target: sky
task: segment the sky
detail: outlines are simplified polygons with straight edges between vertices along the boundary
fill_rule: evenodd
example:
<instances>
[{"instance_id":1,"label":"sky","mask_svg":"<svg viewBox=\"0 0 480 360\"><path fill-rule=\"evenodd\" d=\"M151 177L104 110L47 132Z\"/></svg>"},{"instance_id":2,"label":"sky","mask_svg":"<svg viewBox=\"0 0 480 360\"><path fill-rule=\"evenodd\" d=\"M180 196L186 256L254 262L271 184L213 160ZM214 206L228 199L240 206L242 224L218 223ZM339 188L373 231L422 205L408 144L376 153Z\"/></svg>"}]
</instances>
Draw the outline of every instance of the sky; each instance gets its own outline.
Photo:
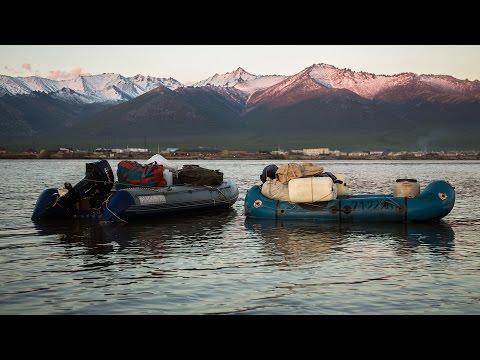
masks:
<instances>
[{"instance_id":1,"label":"sky","mask_svg":"<svg viewBox=\"0 0 480 360\"><path fill-rule=\"evenodd\" d=\"M480 80L480 45L474 45L411 45L285 45L143 45L139 46L125 45L0 45L0 74L12 76L39 76L57 80L70 78L81 75L92 75L104 73L115 73L127 76L139 74L160 77L171 77L187 85L207 78L217 73L225 73L240 67L255 75L292 75L313 64L326 63L336 67L387 75L409 72L420 74L441 74L450 75L460 79Z\"/></svg>"}]
</instances>

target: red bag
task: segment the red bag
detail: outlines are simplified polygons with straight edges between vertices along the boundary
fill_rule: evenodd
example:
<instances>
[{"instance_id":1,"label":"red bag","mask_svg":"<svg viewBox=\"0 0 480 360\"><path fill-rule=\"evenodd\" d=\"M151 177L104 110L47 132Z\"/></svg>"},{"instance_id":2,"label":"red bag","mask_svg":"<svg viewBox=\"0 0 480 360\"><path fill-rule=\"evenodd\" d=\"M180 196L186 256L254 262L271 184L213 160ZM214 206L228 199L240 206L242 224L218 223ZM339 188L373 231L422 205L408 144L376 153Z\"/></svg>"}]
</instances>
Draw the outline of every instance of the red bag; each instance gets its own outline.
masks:
<instances>
[{"instance_id":1,"label":"red bag","mask_svg":"<svg viewBox=\"0 0 480 360\"><path fill-rule=\"evenodd\" d=\"M151 187L163 187L167 186L167 182L163 177L163 165L142 165L135 161L125 160L119 162L117 171L118 181L121 185L133 185Z\"/></svg>"}]
</instances>

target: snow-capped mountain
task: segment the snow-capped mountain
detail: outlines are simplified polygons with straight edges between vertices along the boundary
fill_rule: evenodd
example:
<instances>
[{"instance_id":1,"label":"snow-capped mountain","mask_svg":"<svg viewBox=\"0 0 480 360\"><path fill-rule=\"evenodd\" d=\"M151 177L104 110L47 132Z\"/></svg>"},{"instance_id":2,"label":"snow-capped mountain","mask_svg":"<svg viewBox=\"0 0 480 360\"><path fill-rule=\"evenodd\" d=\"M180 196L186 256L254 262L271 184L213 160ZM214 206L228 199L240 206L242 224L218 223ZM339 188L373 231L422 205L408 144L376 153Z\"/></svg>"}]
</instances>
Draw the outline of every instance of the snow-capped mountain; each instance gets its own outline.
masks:
<instances>
[{"instance_id":1,"label":"snow-capped mountain","mask_svg":"<svg viewBox=\"0 0 480 360\"><path fill-rule=\"evenodd\" d=\"M309 98L315 97L327 92L331 87L312 78L311 73L311 68L307 68L296 74L286 78L280 82L270 87L252 94L248 101L249 105L255 105L260 103L271 104L276 104L287 105L301 100L305 100Z\"/></svg>"},{"instance_id":2,"label":"snow-capped mountain","mask_svg":"<svg viewBox=\"0 0 480 360\"><path fill-rule=\"evenodd\" d=\"M328 64L315 64L298 73L285 79L270 87L252 94L248 102L249 104L268 103L290 103L314 97L322 93L330 93L340 90L347 90L363 98L370 100L378 100L392 102L402 102L417 99L449 103L480 100L480 81L459 80L451 76L441 75L419 75L411 73L403 73L395 75L379 75L363 72L356 72L349 69L340 69Z\"/></svg>"},{"instance_id":3,"label":"snow-capped mountain","mask_svg":"<svg viewBox=\"0 0 480 360\"><path fill-rule=\"evenodd\" d=\"M403 73L395 75L380 75L337 68L323 63L312 65L291 76L267 75L253 75L240 68L225 74L217 74L192 86L184 86L173 78L158 78L140 75L130 77L114 74L83 76L68 80L56 81L38 77L22 77L0 76L0 138L9 139L16 136L51 134L55 129L63 129L68 133L72 124L79 127L71 131L79 137L85 123L88 133L108 134L117 138L140 137L153 132L169 140L173 132L181 137L186 134L226 134L230 131L236 134L258 135L254 141L263 141L262 136L276 138L281 137L290 138L296 134L302 139L319 133L327 139L355 138L361 132L367 134L364 140L383 139L382 134L398 134L400 139L410 139L412 129L420 129L424 137L428 137L430 132L457 133L458 139L467 141L479 129L478 116L480 112L480 81L461 80L447 75L420 75L412 73ZM382 146L389 146L390 139L386 139ZM157 132L157 128L169 130Z\"/></svg>"},{"instance_id":4,"label":"snow-capped mountain","mask_svg":"<svg viewBox=\"0 0 480 360\"><path fill-rule=\"evenodd\" d=\"M314 65L308 68L310 77L319 83L330 88L341 89L341 88L349 90L365 98L370 99L381 98L384 93L390 92L393 88L403 89L407 86L414 85L417 89L417 95L428 87L430 91L438 93L446 93L455 94L459 96L466 95L474 95L475 99L479 99L480 81L459 80L451 76L441 75L419 75L412 73L403 73L389 76L385 75L379 75L363 72L356 72L349 69L339 69L331 65L321 63Z\"/></svg>"},{"instance_id":5,"label":"snow-capped mountain","mask_svg":"<svg viewBox=\"0 0 480 360\"><path fill-rule=\"evenodd\" d=\"M276 75L254 75L240 67L233 71L222 74L216 74L202 81L195 83L193 87L215 87L218 92L250 105L261 103L291 103L304 98L311 98L326 90L347 90L365 99L392 102L401 102L419 98L431 101L451 103L480 100L480 82L457 79L447 75L419 75L412 73L403 73L395 75L380 75L337 68L331 65L321 63L312 65L292 76ZM75 103L114 103L133 99L161 85L175 91L184 85L172 78L162 78L140 75L129 77L111 73L83 76L67 80L52 80L36 76L24 77L15 77L0 75L0 96L11 95L26 95L36 91L46 93L57 99Z\"/></svg>"},{"instance_id":6,"label":"snow-capped mountain","mask_svg":"<svg viewBox=\"0 0 480 360\"><path fill-rule=\"evenodd\" d=\"M119 74L107 73L96 75L82 76L67 80L52 80L36 76L26 77L13 77L0 75L0 96L9 95L22 95L29 94L35 91L50 94L56 98L65 100L70 102L85 103L115 102L129 100L145 93L161 85L173 90L184 85L172 78L161 78L139 75L131 77L125 77Z\"/></svg>"},{"instance_id":7,"label":"snow-capped mountain","mask_svg":"<svg viewBox=\"0 0 480 360\"><path fill-rule=\"evenodd\" d=\"M195 87L211 86L220 87L235 88L246 93L248 95L250 95L257 91L265 89L276 84L286 78L286 76L278 75L254 75L244 70L244 69L240 67L233 71L222 74L216 74L207 79L198 82L193 85Z\"/></svg>"},{"instance_id":8,"label":"snow-capped mountain","mask_svg":"<svg viewBox=\"0 0 480 360\"><path fill-rule=\"evenodd\" d=\"M253 80L257 78L256 76L245 71L243 68L240 67L235 70L231 72L228 72L224 74L219 74L217 73L205 80L197 82L192 86L196 87L200 87L210 85L210 86L229 87L234 87L238 84L246 81Z\"/></svg>"},{"instance_id":9,"label":"snow-capped mountain","mask_svg":"<svg viewBox=\"0 0 480 360\"><path fill-rule=\"evenodd\" d=\"M174 90L180 87L183 87L183 84L171 77L167 78L160 78L148 76L141 75L141 73L129 78L133 82L143 90L143 92L147 92L153 89L158 87L160 85L164 86L172 90Z\"/></svg>"}]
</instances>

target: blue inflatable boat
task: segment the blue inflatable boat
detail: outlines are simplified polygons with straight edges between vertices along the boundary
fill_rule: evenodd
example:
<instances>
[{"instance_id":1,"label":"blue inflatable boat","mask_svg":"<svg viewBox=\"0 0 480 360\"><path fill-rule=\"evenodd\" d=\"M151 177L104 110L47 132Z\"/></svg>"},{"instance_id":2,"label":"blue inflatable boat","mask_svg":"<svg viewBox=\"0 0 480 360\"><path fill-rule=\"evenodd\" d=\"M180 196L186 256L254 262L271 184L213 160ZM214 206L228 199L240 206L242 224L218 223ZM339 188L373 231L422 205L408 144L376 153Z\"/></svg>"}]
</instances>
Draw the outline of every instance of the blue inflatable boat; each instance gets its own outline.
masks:
<instances>
[{"instance_id":1,"label":"blue inflatable boat","mask_svg":"<svg viewBox=\"0 0 480 360\"><path fill-rule=\"evenodd\" d=\"M228 209L237 201L239 193L237 186L232 180L226 179L219 185L202 185L178 184L162 187L126 187L114 182L114 175L109 164L105 159L92 163L86 164L86 177L74 186L68 183L62 188L49 188L44 190L38 198L31 217L33 221L44 220L76 218L104 221L120 221L127 222L131 220L182 214L188 212L193 212L222 209Z\"/></svg>"},{"instance_id":2,"label":"blue inflatable boat","mask_svg":"<svg viewBox=\"0 0 480 360\"><path fill-rule=\"evenodd\" d=\"M321 222L369 222L373 221L394 222L409 222L438 220L449 214L455 204L455 189L449 182L442 180L437 180L432 182L422 191L414 197L397 197L391 194L340 195L335 199L321 202L305 203L292 203L288 201L273 200L264 196L261 191L261 185L255 185L248 190L244 201L245 214L247 218L286 220L317 220Z\"/></svg>"}]
</instances>

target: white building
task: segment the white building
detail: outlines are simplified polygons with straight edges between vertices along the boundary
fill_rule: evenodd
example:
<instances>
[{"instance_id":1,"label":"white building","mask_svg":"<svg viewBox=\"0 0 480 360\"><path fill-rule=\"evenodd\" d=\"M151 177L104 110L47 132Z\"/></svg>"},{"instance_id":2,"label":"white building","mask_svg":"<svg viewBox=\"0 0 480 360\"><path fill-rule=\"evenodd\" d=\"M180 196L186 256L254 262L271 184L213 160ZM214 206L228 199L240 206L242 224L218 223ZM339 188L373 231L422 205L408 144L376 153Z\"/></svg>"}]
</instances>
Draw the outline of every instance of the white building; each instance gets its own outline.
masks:
<instances>
[{"instance_id":1,"label":"white building","mask_svg":"<svg viewBox=\"0 0 480 360\"><path fill-rule=\"evenodd\" d=\"M303 154L306 155L312 156L321 155L329 155L330 153L330 149L328 148L312 148L308 149L303 149Z\"/></svg>"},{"instance_id":2,"label":"white building","mask_svg":"<svg viewBox=\"0 0 480 360\"><path fill-rule=\"evenodd\" d=\"M358 152L351 152L347 155L349 156L356 157L365 157L369 155L369 153L360 151Z\"/></svg>"},{"instance_id":3,"label":"white building","mask_svg":"<svg viewBox=\"0 0 480 360\"><path fill-rule=\"evenodd\" d=\"M179 148L173 147L168 147L170 148L166 148L165 152L170 153L174 153L179 150Z\"/></svg>"},{"instance_id":4,"label":"white building","mask_svg":"<svg viewBox=\"0 0 480 360\"><path fill-rule=\"evenodd\" d=\"M149 151L148 149L142 148L127 148L128 153L129 152L142 153L148 153Z\"/></svg>"}]
</instances>

